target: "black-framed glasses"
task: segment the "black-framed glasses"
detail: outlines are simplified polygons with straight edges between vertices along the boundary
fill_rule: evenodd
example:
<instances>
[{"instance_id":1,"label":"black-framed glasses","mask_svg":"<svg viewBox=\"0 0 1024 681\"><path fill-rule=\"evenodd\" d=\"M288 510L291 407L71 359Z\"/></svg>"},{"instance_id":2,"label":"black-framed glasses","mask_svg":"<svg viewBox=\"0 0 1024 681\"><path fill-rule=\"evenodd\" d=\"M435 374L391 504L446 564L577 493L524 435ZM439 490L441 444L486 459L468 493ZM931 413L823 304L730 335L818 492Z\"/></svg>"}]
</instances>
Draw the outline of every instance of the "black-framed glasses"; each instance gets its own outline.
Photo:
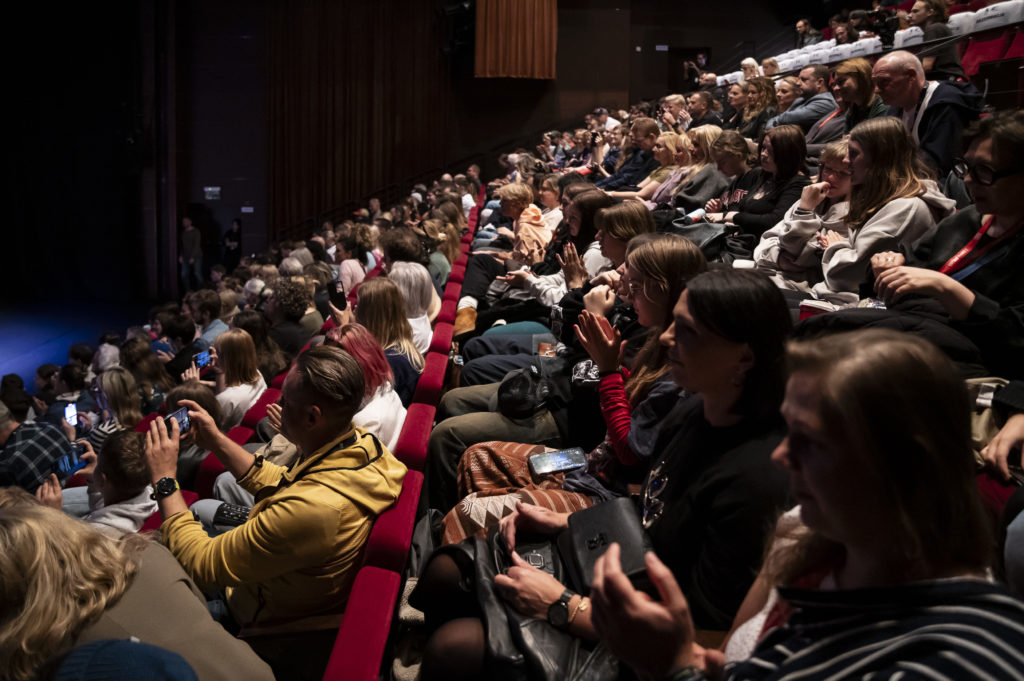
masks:
<instances>
[{"instance_id":1,"label":"black-framed glasses","mask_svg":"<svg viewBox=\"0 0 1024 681\"><path fill-rule=\"evenodd\" d=\"M997 170L985 163L973 164L962 158L958 158L954 160L953 172L958 178L962 179L969 173L974 181L978 184L984 186L990 186L1003 177L1024 173L1024 166L1003 170Z\"/></svg>"}]
</instances>

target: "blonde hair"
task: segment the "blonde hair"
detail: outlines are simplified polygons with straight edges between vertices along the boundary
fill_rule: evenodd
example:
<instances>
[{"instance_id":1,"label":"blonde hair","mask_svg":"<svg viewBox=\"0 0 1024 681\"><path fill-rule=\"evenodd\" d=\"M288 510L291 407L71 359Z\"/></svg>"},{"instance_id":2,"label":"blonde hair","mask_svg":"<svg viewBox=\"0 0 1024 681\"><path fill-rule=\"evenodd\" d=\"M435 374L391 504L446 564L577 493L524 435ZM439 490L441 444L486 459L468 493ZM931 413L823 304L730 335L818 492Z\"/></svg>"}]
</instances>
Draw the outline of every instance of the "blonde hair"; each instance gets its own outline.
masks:
<instances>
[{"instance_id":1,"label":"blonde hair","mask_svg":"<svg viewBox=\"0 0 1024 681\"><path fill-rule=\"evenodd\" d=\"M530 186L524 183L517 182L505 185L498 189L497 193L499 198L507 201L515 207L523 210L531 204L533 200L533 192Z\"/></svg>"},{"instance_id":2,"label":"blonde hair","mask_svg":"<svg viewBox=\"0 0 1024 681\"><path fill-rule=\"evenodd\" d=\"M422 228L425 234L434 241L436 250L442 254L450 264L454 264L460 253L460 238L456 227L452 223L433 218L422 221Z\"/></svg>"},{"instance_id":3,"label":"blonde hair","mask_svg":"<svg viewBox=\"0 0 1024 681\"><path fill-rule=\"evenodd\" d=\"M125 428L131 428L138 424L143 418L141 411L141 397L138 390L138 386L131 372L119 366L110 368L96 378L108 402L111 410L120 425Z\"/></svg>"},{"instance_id":4,"label":"blonde hair","mask_svg":"<svg viewBox=\"0 0 1024 681\"><path fill-rule=\"evenodd\" d=\"M356 321L366 327L377 339L384 351L393 350L405 356L417 371L422 371L424 364L424 358L414 345L411 326L406 316L402 295L397 285L392 281L383 277L377 277L363 282L357 290Z\"/></svg>"},{"instance_id":5,"label":"blonde hair","mask_svg":"<svg viewBox=\"0 0 1024 681\"><path fill-rule=\"evenodd\" d=\"M260 379L259 364L254 341L248 332L240 328L232 328L219 335L214 341L214 346L217 351L224 374L225 383L228 387L238 385L255 383Z\"/></svg>"},{"instance_id":6,"label":"blonde hair","mask_svg":"<svg viewBox=\"0 0 1024 681\"><path fill-rule=\"evenodd\" d=\"M688 136L692 144L690 170L673 192L673 196L681 190L689 180L711 163L711 147L721 134L723 130L717 125L702 125L688 131ZM694 152L699 152L700 161L696 160L698 154Z\"/></svg>"},{"instance_id":7,"label":"blonde hair","mask_svg":"<svg viewBox=\"0 0 1024 681\"><path fill-rule=\"evenodd\" d=\"M39 503L24 490L13 488L0 488L0 612L3 616L3 625L0 629L0 659L4 660L3 679L27 681L36 677L41 667L68 649L86 627L93 623L125 593L139 569L139 556L150 540L142 535L129 535L120 541L106 536L86 523Z\"/></svg>"}]
</instances>

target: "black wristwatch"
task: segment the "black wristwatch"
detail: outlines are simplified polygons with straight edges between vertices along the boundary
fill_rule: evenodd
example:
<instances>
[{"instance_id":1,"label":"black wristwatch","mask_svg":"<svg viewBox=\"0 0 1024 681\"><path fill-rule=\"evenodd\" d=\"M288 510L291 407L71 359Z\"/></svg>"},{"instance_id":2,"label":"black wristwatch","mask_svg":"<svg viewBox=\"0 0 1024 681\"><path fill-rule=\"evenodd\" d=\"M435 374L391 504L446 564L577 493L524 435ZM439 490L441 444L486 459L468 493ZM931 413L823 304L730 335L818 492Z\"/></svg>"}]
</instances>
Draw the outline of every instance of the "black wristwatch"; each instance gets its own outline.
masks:
<instances>
[{"instance_id":1,"label":"black wristwatch","mask_svg":"<svg viewBox=\"0 0 1024 681\"><path fill-rule=\"evenodd\" d=\"M153 484L154 490L150 498L158 501L171 495L180 489L179 483L175 478L169 477L164 477Z\"/></svg>"},{"instance_id":2,"label":"black wristwatch","mask_svg":"<svg viewBox=\"0 0 1024 681\"><path fill-rule=\"evenodd\" d=\"M567 588L562 594L559 599L549 606L547 613L548 621L555 627L562 630L567 629L569 622L569 603L575 594Z\"/></svg>"}]
</instances>

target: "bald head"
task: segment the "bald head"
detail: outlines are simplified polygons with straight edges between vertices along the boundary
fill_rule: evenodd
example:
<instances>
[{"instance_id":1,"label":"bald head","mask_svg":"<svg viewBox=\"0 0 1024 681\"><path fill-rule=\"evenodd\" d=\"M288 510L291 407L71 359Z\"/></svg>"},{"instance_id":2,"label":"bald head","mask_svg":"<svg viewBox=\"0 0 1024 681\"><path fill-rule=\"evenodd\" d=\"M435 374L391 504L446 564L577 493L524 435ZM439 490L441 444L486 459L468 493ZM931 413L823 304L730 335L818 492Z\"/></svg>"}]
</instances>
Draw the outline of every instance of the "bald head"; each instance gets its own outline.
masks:
<instances>
[{"instance_id":1,"label":"bald head","mask_svg":"<svg viewBox=\"0 0 1024 681\"><path fill-rule=\"evenodd\" d=\"M923 66L917 56L907 51L894 51L884 56L877 61L872 71L872 76L876 91L886 105L907 109L915 107L921 91L925 86L926 80Z\"/></svg>"}]
</instances>

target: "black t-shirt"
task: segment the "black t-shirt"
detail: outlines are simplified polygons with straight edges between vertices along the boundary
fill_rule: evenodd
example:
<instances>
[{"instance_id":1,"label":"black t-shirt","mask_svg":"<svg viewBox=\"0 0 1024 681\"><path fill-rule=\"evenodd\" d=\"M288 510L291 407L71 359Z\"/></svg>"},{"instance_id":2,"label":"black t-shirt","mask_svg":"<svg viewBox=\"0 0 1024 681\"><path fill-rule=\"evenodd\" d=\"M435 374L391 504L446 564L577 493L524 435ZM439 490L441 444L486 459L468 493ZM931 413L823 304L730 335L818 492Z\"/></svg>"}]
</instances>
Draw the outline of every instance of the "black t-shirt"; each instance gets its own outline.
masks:
<instances>
[{"instance_id":1,"label":"black t-shirt","mask_svg":"<svg viewBox=\"0 0 1024 681\"><path fill-rule=\"evenodd\" d=\"M290 362L300 351L312 335L297 321L286 320L271 327L268 331L268 335L275 341L285 354L286 360Z\"/></svg>"},{"instance_id":2,"label":"black t-shirt","mask_svg":"<svg viewBox=\"0 0 1024 681\"><path fill-rule=\"evenodd\" d=\"M702 398L697 394L681 401L665 420L660 432L669 435L655 446L664 453L652 469L642 499L649 499L651 490L662 487L656 499L645 504L653 512L661 504L661 513L649 524L648 531L657 554L673 572L689 602L697 628L727 629L760 568L766 544L779 515L791 506L788 474L773 464L769 456L784 436L785 428L777 416L762 422L745 421L730 427L715 428L704 419Z\"/></svg>"}]
</instances>

